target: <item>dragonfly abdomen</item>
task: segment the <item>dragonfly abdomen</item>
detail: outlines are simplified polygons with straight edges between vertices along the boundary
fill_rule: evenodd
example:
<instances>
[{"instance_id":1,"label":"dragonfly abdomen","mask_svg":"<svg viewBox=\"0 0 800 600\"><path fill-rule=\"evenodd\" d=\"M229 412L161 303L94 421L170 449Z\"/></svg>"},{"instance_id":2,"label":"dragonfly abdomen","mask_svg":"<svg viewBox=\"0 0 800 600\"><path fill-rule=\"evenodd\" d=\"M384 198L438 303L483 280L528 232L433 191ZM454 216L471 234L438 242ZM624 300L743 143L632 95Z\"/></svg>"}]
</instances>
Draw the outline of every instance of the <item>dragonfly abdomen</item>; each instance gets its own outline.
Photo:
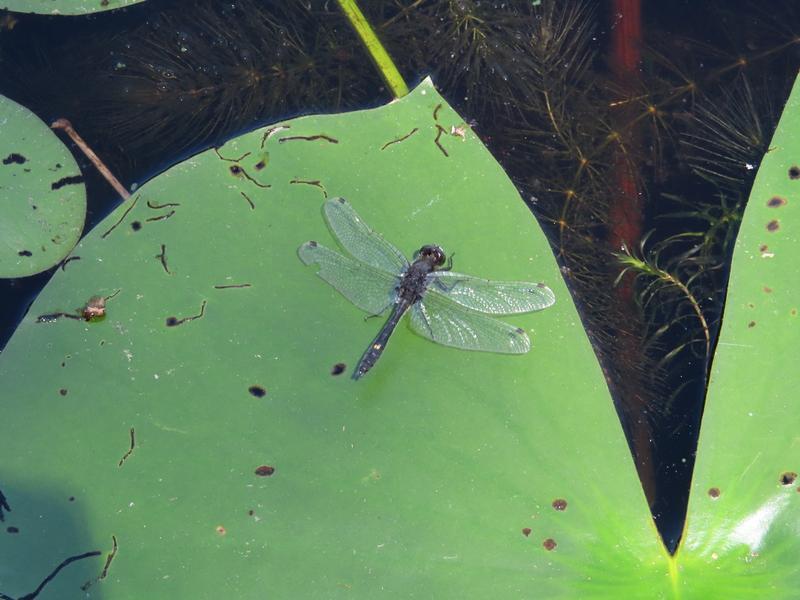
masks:
<instances>
[{"instance_id":1,"label":"dragonfly abdomen","mask_svg":"<svg viewBox=\"0 0 800 600\"><path fill-rule=\"evenodd\" d=\"M386 322L365 352L359 362L353 374L353 379L357 380L367 373L375 364L382 354L391 335L402 317L411 305L408 301L400 299L394 306L391 313Z\"/></svg>"}]
</instances>

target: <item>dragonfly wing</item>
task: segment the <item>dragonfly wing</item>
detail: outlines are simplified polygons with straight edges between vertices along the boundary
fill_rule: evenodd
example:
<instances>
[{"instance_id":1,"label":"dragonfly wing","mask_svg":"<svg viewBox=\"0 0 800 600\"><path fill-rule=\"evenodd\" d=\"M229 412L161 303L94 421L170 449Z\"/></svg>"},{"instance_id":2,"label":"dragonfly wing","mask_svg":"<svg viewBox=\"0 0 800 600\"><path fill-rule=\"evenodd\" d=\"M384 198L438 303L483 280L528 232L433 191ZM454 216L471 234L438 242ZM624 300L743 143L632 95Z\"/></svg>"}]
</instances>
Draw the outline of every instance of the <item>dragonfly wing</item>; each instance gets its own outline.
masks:
<instances>
[{"instance_id":1,"label":"dragonfly wing","mask_svg":"<svg viewBox=\"0 0 800 600\"><path fill-rule=\"evenodd\" d=\"M359 216L349 203L343 198L333 198L326 201L324 205L324 214L329 227L335 237L344 249L354 257L375 268L395 275L405 271L408 267L409 263L400 251L369 227Z\"/></svg>"},{"instance_id":2,"label":"dragonfly wing","mask_svg":"<svg viewBox=\"0 0 800 600\"><path fill-rule=\"evenodd\" d=\"M336 289L356 306L373 315L382 313L394 302L399 279L396 277L334 251L313 241L308 241L298 248L299 258L306 264L319 264L318 275Z\"/></svg>"},{"instance_id":3,"label":"dragonfly wing","mask_svg":"<svg viewBox=\"0 0 800 600\"><path fill-rule=\"evenodd\" d=\"M467 308L489 314L512 314L532 312L544 309L555 303L555 297L551 289L541 283L498 281L487 280L449 271L435 271L428 276L428 284L430 289Z\"/></svg>"},{"instance_id":4,"label":"dragonfly wing","mask_svg":"<svg viewBox=\"0 0 800 600\"><path fill-rule=\"evenodd\" d=\"M430 289L422 299L410 308L410 325L413 331L440 344L463 349L512 354L521 354L530 351L530 340L524 330L499 320L469 309Z\"/></svg>"}]
</instances>

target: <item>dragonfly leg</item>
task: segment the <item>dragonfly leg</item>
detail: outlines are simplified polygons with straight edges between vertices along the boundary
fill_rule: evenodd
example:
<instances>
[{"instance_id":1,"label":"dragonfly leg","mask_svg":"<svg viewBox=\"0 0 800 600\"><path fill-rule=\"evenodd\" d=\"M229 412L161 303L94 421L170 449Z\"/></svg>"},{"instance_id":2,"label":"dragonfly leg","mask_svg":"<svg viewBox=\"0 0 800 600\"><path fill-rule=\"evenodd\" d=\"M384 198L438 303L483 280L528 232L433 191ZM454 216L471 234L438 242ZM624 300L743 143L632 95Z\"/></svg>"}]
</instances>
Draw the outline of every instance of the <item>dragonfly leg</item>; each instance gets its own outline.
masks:
<instances>
[{"instance_id":1,"label":"dragonfly leg","mask_svg":"<svg viewBox=\"0 0 800 600\"><path fill-rule=\"evenodd\" d=\"M454 253L448 255L446 265L443 267L436 270L447 271L451 271L453 267L453 258L456 252L452 252Z\"/></svg>"},{"instance_id":2,"label":"dragonfly leg","mask_svg":"<svg viewBox=\"0 0 800 600\"><path fill-rule=\"evenodd\" d=\"M382 316L391 305L392 307L393 302L390 302L384 306L379 312L373 314L367 315L364 317L364 321L377 317Z\"/></svg>"},{"instance_id":3,"label":"dragonfly leg","mask_svg":"<svg viewBox=\"0 0 800 600\"><path fill-rule=\"evenodd\" d=\"M439 278L435 278L433 283L436 287L446 293L450 292L458 285L464 281L464 279L457 279L453 281L449 285L443 281Z\"/></svg>"}]
</instances>

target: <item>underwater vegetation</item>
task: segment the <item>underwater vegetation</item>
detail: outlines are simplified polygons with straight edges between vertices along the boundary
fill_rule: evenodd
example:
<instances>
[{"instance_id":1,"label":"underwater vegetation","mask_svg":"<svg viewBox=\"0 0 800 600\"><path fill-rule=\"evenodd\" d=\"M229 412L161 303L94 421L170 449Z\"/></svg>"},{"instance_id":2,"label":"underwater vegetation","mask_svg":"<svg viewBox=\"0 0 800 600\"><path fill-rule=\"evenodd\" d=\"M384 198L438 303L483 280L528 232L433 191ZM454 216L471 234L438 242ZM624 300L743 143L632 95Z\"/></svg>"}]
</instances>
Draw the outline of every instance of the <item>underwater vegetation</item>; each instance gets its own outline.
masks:
<instances>
[{"instance_id":1,"label":"underwater vegetation","mask_svg":"<svg viewBox=\"0 0 800 600\"><path fill-rule=\"evenodd\" d=\"M666 12L648 4L642 17L640 67L635 77L620 78L606 49L621 16L600 2L483 2L464 0L374 0L361 6L405 78L411 82L431 72L435 83L497 157L546 231L604 370L654 514L669 546L677 543L684 514L700 414L725 294L727 265L747 195L800 61L800 21L793 7L781 4L780 17L763 13L756 4L704 3L701 15L679 5ZM0 91L47 118L68 117L126 183L143 180L161 165L264 121L312 112L333 112L383 103L391 97L375 70L367 67L361 44L334 3L316 2L153 2L66 25L41 17L22 17L13 28L0 31ZM624 240L614 228L620 198L635 197L640 234Z\"/></svg>"}]
</instances>

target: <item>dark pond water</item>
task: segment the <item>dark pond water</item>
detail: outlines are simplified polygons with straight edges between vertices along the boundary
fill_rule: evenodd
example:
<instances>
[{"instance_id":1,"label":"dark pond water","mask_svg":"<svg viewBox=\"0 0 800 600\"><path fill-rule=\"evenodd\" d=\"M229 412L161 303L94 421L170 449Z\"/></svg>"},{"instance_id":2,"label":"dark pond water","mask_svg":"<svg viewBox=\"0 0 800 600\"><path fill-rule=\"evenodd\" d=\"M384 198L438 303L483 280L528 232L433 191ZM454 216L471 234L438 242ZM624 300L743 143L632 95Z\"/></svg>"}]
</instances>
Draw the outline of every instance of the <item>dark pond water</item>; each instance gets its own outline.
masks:
<instances>
[{"instance_id":1,"label":"dark pond water","mask_svg":"<svg viewBox=\"0 0 800 600\"><path fill-rule=\"evenodd\" d=\"M800 61L800 11L787 2L646 2L639 20L634 0L531 2L368 0L361 4L410 85L430 73L445 96L468 120L503 165L549 236L603 365L658 526L669 548L678 543L682 528L711 348L720 323L731 247L755 169L766 148ZM0 14L0 92L28 107L46 121L66 116L127 187L143 182L180 159L252 127L299 114L348 110L383 104L392 98L333 1L152 1L120 11L73 19ZM656 284L657 296L644 312L638 306L645 280L624 279L615 287L622 244L635 250L648 231L644 254L692 283L690 298ZM50 274L0 282L0 349ZM119 202L115 194L81 157L89 199L87 231ZM701 246L677 236L687 231L716 232ZM705 319L685 319L694 301Z\"/></svg>"}]
</instances>

